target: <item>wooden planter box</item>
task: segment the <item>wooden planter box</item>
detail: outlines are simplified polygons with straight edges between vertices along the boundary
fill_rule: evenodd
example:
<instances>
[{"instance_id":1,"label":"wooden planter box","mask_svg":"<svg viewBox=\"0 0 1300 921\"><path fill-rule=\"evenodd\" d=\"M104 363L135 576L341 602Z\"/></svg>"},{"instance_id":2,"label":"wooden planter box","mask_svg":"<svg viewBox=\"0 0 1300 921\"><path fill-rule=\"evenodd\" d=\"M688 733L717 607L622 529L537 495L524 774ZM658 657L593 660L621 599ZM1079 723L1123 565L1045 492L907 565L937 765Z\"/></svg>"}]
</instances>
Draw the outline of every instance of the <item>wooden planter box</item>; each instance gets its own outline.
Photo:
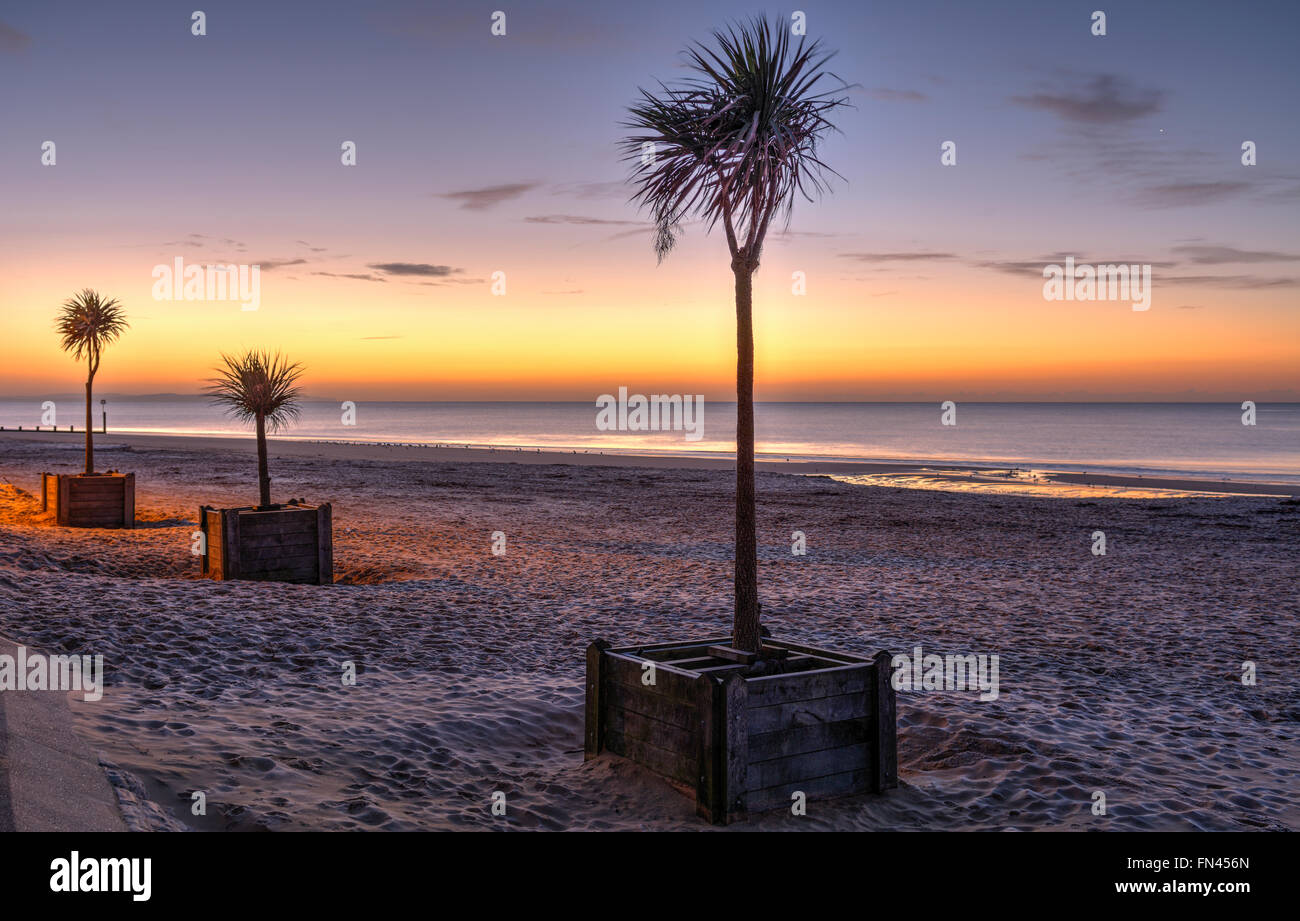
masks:
<instances>
[{"instance_id":1,"label":"wooden planter box","mask_svg":"<svg viewBox=\"0 0 1300 921\"><path fill-rule=\"evenodd\" d=\"M710 646L729 646L729 636L718 639L615 648L598 639L587 650L585 759L594 758L603 750L631 759L695 794L698 815L718 825L746 819L748 813L789 807L797 790L810 800L885 790L897 787L896 698L890 679L890 654L882 651L869 659L767 638L764 646L784 651L789 672L761 677L743 677L745 666L710 653ZM654 685L643 684L646 662L654 662Z\"/></svg>"},{"instance_id":2,"label":"wooden planter box","mask_svg":"<svg viewBox=\"0 0 1300 921\"><path fill-rule=\"evenodd\" d=\"M76 527L133 528L135 523L135 482L133 473L79 474L60 474L42 473L42 511L54 511L56 524Z\"/></svg>"},{"instance_id":3,"label":"wooden planter box","mask_svg":"<svg viewBox=\"0 0 1300 921\"><path fill-rule=\"evenodd\" d=\"M199 520L205 539L206 552L202 559L202 575L215 580L251 580L319 584L333 583L331 505L327 503L319 506L299 505L260 510L254 507L223 509L201 506Z\"/></svg>"}]
</instances>

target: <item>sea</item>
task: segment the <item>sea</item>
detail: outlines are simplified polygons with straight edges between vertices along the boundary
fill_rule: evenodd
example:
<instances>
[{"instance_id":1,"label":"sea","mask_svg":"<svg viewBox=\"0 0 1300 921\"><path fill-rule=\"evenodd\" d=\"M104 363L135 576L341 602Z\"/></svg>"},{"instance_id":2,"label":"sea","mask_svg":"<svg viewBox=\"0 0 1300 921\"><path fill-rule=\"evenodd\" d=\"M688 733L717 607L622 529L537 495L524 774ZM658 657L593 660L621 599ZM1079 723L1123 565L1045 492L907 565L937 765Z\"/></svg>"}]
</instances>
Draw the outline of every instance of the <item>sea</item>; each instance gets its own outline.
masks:
<instances>
[{"instance_id":1,"label":"sea","mask_svg":"<svg viewBox=\"0 0 1300 921\"><path fill-rule=\"evenodd\" d=\"M1261 403L1251 409L1236 403L1126 403L968 402L949 407L921 402L763 402L755 405L757 452L767 458L964 464L1122 474L1179 475L1266 482L1300 483L1300 403ZM697 438L683 428L654 431L613 430L601 426L601 409L593 402L354 402L312 400L302 403L300 418L274 437L308 441L418 444L557 450L594 453L728 456L734 452L735 403L716 402L704 404ZM111 397L93 407L97 432L106 414L108 432L222 436L252 433L250 426L228 416L202 396ZM31 428L49 419L41 398L0 399L0 426ZM72 395L53 401L57 427L82 426L85 405Z\"/></svg>"}]
</instances>

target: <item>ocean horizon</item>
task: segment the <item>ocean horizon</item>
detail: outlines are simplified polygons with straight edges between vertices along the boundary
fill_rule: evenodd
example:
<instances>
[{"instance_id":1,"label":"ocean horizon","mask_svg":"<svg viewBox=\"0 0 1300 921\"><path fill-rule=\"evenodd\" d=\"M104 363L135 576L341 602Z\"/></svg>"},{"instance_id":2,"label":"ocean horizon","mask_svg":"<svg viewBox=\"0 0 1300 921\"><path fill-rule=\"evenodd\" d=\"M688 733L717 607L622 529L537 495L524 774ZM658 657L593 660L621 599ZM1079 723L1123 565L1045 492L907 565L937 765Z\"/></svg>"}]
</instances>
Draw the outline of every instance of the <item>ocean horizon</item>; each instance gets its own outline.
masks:
<instances>
[{"instance_id":1,"label":"ocean horizon","mask_svg":"<svg viewBox=\"0 0 1300 921\"><path fill-rule=\"evenodd\" d=\"M1256 425L1243 425L1243 409L1236 403L1136 403L959 402L954 425L943 425L941 403L931 402L760 402L755 407L758 454L771 458L980 465L1136 475L1176 475L1282 483L1300 483L1300 403L1261 403L1256 408ZM704 402L699 440L688 440L686 431L604 431L598 428L596 401L356 401L351 412L343 401L307 400L298 421L274 437L302 441L449 445L511 449L725 457L734 454L735 402ZM252 437L249 427L227 416L200 395L106 396L109 433ZM42 423L44 401L33 398L0 399L0 426L32 428ZM54 398L56 426L82 425L85 406L71 396ZM102 427L101 406L93 407L96 432Z\"/></svg>"}]
</instances>

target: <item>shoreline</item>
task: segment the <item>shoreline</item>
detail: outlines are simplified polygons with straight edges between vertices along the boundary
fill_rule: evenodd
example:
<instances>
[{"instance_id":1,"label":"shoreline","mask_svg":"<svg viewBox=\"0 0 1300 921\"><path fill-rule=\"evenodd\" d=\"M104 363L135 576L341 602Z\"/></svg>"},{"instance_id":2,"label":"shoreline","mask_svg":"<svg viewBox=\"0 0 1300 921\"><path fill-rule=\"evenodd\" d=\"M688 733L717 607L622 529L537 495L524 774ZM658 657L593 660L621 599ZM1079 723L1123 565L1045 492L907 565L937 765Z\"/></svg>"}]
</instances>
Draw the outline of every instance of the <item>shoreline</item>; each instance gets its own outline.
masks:
<instances>
[{"instance_id":1,"label":"shoreline","mask_svg":"<svg viewBox=\"0 0 1300 921\"><path fill-rule=\"evenodd\" d=\"M1168 475L1152 476L1019 467L993 463L933 461L872 461L828 459L778 460L760 455L755 464L758 472L841 478L854 485L1071 497L1090 496L1144 498L1239 496L1300 497L1300 484ZM329 441L269 438L270 453L283 457L318 457L332 460L447 463L470 462L709 470L734 469L734 460L730 457L550 450L543 448L480 446L444 446L433 444ZM123 450L252 451L252 436L113 433L96 433L96 454ZM84 442L84 432L4 430L0 438L78 449Z\"/></svg>"}]
</instances>

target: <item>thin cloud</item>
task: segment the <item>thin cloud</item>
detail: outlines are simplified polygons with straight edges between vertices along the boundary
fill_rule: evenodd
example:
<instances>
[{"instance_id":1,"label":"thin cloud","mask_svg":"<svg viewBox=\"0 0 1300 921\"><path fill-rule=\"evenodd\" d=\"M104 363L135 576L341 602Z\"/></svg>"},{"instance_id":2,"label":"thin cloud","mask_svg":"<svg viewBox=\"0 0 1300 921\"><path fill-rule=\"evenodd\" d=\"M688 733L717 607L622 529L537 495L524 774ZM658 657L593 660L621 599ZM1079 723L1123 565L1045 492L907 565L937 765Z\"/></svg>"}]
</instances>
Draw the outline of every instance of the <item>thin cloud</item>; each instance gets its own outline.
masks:
<instances>
[{"instance_id":1,"label":"thin cloud","mask_svg":"<svg viewBox=\"0 0 1300 921\"><path fill-rule=\"evenodd\" d=\"M378 282L386 282L387 279L376 275L360 273L337 273L320 271L310 273L313 275L367 281Z\"/></svg>"},{"instance_id":2,"label":"thin cloud","mask_svg":"<svg viewBox=\"0 0 1300 921\"><path fill-rule=\"evenodd\" d=\"M253 264L259 265L261 270L268 271L285 266L306 264L307 260L302 258L297 258L290 260L273 260L261 261Z\"/></svg>"},{"instance_id":3,"label":"thin cloud","mask_svg":"<svg viewBox=\"0 0 1300 921\"><path fill-rule=\"evenodd\" d=\"M1263 289L1293 287L1300 285L1300 280L1292 277L1266 277L1238 274L1236 275L1219 275L1169 276L1160 278L1162 283L1239 289Z\"/></svg>"},{"instance_id":4,"label":"thin cloud","mask_svg":"<svg viewBox=\"0 0 1300 921\"><path fill-rule=\"evenodd\" d=\"M390 275L405 276L421 276L444 277L463 272L464 269L441 265L414 263L392 262L394 263L367 264L367 268Z\"/></svg>"},{"instance_id":5,"label":"thin cloud","mask_svg":"<svg viewBox=\"0 0 1300 921\"><path fill-rule=\"evenodd\" d=\"M644 226L645 222L626 220L605 219L578 215L559 214L524 217L524 221L529 223L552 224L601 225Z\"/></svg>"},{"instance_id":6,"label":"thin cloud","mask_svg":"<svg viewBox=\"0 0 1300 921\"><path fill-rule=\"evenodd\" d=\"M845 258L867 263L924 261L935 260L946 260L956 258L956 254L945 252L891 252L887 253L841 253L837 255L841 258Z\"/></svg>"},{"instance_id":7,"label":"thin cloud","mask_svg":"<svg viewBox=\"0 0 1300 921\"><path fill-rule=\"evenodd\" d=\"M614 197L625 198L631 193L628 184L620 179L611 181L558 184L553 187L551 194L555 196L568 197L583 200L594 200Z\"/></svg>"},{"instance_id":8,"label":"thin cloud","mask_svg":"<svg viewBox=\"0 0 1300 921\"><path fill-rule=\"evenodd\" d=\"M1013 275L1033 274L1041 278L1043 270L1047 265L1062 265L1068 257L1072 257L1076 266L1127 265L1150 265L1154 268L1170 268L1178 263L1150 261L1140 257L1099 259L1073 253L1058 252L1033 259L1009 260L987 260L970 262L973 266Z\"/></svg>"},{"instance_id":9,"label":"thin cloud","mask_svg":"<svg viewBox=\"0 0 1300 921\"><path fill-rule=\"evenodd\" d=\"M1209 265L1218 264L1276 262L1289 262L1300 261L1300 255L1279 252L1242 250L1226 246L1183 245L1171 248L1175 252L1186 254L1192 263Z\"/></svg>"},{"instance_id":10,"label":"thin cloud","mask_svg":"<svg viewBox=\"0 0 1300 921\"><path fill-rule=\"evenodd\" d=\"M1058 93L1041 92L1025 96L1011 96L1011 101L1024 107L1048 111L1069 122L1097 125L1106 125L1127 122L1158 112L1162 109L1164 94L1158 90L1137 88L1125 79L1113 74L1098 74L1088 79L1085 85Z\"/></svg>"},{"instance_id":11,"label":"thin cloud","mask_svg":"<svg viewBox=\"0 0 1300 921\"><path fill-rule=\"evenodd\" d=\"M929 96L916 90L906 89L900 90L884 87L866 88L857 91L878 101L889 102L903 102L916 103L929 101Z\"/></svg>"},{"instance_id":12,"label":"thin cloud","mask_svg":"<svg viewBox=\"0 0 1300 921\"><path fill-rule=\"evenodd\" d=\"M1186 207L1207 204L1231 198L1240 194L1251 187L1249 183L1237 181L1215 181L1213 182L1187 182L1156 185L1139 190L1135 197L1136 203L1145 208L1163 208Z\"/></svg>"},{"instance_id":13,"label":"thin cloud","mask_svg":"<svg viewBox=\"0 0 1300 921\"><path fill-rule=\"evenodd\" d=\"M21 52L30 46L31 42L30 36L15 28L0 21L0 51L9 52Z\"/></svg>"},{"instance_id":14,"label":"thin cloud","mask_svg":"<svg viewBox=\"0 0 1300 921\"><path fill-rule=\"evenodd\" d=\"M487 210L505 201L517 198L540 185L537 181L505 184L477 189L464 190L445 193L436 193L437 197L460 202L461 210Z\"/></svg>"}]
</instances>

